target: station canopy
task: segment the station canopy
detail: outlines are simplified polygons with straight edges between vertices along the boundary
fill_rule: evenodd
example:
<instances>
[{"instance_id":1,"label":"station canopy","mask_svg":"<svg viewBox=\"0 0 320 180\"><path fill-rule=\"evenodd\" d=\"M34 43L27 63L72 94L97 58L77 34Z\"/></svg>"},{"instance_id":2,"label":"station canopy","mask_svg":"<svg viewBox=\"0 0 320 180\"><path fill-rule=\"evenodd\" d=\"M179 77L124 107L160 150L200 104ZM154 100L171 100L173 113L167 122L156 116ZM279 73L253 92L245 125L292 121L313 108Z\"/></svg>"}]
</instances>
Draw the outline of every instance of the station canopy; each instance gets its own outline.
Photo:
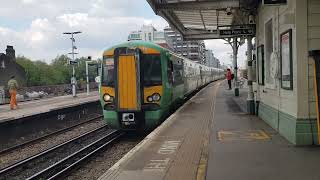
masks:
<instances>
[{"instance_id":1,"label":"station canopy","mask_svg":"<svg viewBox=\"0 0 320 180\"><path fill-rule=\"evenodd\" d=\"M156 14L164 18L169 24L173 28L181 33L185 40L193 40L216 39L227 38L244 35L254 35L254 26L249 23L249 15L254 14L256 8L260 0L147 0L149 4Z\"/></svg>"}]
</instances>

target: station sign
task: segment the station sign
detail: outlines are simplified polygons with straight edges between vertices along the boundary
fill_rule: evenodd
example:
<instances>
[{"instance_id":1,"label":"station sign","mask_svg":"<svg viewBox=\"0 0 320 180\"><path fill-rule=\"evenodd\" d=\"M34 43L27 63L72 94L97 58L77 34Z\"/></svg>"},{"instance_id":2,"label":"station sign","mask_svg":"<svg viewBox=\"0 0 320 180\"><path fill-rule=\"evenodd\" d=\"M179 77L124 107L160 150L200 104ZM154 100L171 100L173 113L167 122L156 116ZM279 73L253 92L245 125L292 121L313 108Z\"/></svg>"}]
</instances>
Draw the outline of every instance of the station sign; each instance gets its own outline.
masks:
<instances>
[{"instance_id":1,"label":"station sign","mask_svg":"<svg viewBox=\"0 0 320 180\"><path fill-rule=\"evenodd\" d=\"M255 33L253 28L239 28L235 29L229 29L219 30L219 35L222 36L241 36L254 35L254 33Z\"/></svg>"},{"instance_id":2,"label":"station sign","mask_svg":"<svg viewBox=\"0 0 320 180\"><path fill-rule=\"evenodd\" d=\"M263 0L263 4L266 5L282 5L287 4L287 0Z\"/></svg>"},{"instance_id":3,"label":"station sign","mask_svg":"<svg viewBox=\"0 0 320 180\"><path fill-rule=\"evenodd\" d=\"M72 65L77 64L77 61L75 61L69 60L69 64Z\"/></svg>"}]
</instances>

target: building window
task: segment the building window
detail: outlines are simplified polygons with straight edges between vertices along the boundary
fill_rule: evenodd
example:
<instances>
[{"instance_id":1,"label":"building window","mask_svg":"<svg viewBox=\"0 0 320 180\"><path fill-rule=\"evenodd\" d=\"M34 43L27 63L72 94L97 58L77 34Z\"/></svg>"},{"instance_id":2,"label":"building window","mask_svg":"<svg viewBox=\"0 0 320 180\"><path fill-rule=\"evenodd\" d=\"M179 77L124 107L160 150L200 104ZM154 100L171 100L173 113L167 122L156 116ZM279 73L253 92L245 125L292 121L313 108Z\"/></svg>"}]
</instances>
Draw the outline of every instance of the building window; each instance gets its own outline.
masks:
<instances>
[{"instance_id":1,"label":"building window","mask_svg":"<svg viewBox=\"0 0 320 180\"><path fill-rule=\"evenodd\" d=\"M273 26L272 19L265 24L265 62L265 83L268 84L273 85L275 84L274 75L272 68L272 67L276 65L272 64L273 43Z\"/></svg>"},{"instance_id":2,"label":"building window","mask_svg":"<svg viewBox=\"0 0 320 180\"><path fill-rule=\"evenodd\" d=\"M6 68L5 65L4 59L1 64L1 68L4 69Z\"/></svg>"},{"instance_id":3,"label":"building window","mask_svg":"<svg viewBox=\"0 0 320 180\"><path fill-rule=\"evenodd\" d=\"M149 41L152 41L151 33L148 33Z\"/></svg>"},{"instance_id":4,"label":"building window","mask_svg":"<svg viewBox=\"0 0 320 180\"><path fill-rule=\"evenodd\" d=\"M257 48L257 60L258 76L258 82L260 85L264 85L264 79L265 75L264 72L265 74L264 65L264 45L262 45Z\"/></svg>"},{"instance_id":5,"label":"building window","mask_svg":"<svg viewBox=\"0 0 320 180\"><path fill-rule=\"evenodd\" d=\"M281 81L281 87L284 89L292 90L293 88L293 80L292 71L293 73L292 66L292 31L291 29L281 34L281 40L280 38L281 44L280 42L281 47L279 48L281 48L280 53L281 51L280 57L281 61L280 61Z\"/></svg>"}]
</instances>

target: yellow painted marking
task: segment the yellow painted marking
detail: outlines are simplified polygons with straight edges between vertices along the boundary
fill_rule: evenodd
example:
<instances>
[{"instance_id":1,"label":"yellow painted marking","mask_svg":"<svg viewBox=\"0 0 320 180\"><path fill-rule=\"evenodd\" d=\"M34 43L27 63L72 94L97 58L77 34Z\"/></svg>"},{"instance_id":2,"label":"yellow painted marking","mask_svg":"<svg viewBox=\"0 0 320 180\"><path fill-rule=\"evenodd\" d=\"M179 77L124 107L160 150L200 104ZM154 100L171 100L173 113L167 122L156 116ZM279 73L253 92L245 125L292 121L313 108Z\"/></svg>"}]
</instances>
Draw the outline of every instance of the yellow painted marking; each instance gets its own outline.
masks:
<instances>
[{"instance_id":1,"label":"yellow painted marking","mask_svg":"<svg viewBox=\"0 0 320 180\"><path fill-rule=\"evenodd\" d=\"M317 79L316 72L316 63L314 63L314 92L316 101L316 105L317 119L318 135L318 144L320 144L320 121L319 106L318 95L317 82L316 77Z\"/></svg>"},{"instance_id":2,"label":"yellow painted marking","mask_svg":"<svg viewBox=\"0 0 320 180\"><path fill-rule=\"evenodd\" d=\"M163 87L161 86L153 86L151 87L145 87L144 90L144 103L148 103L147 98L149 96L153 95L155 93L161 94L160 95L162 98L163 91ZM154 103L160 104L160 102L156 102Z\"/></svg>"},{"instance_id":3,"label":"yellow painted marking","mask_svg":"<svg viewBox=\"0 0 320 180\"><path fill-rule=\"evenodd\" d=\"M142 54L160 54L160 51L159 51L155 49L142 46L139 46L141 47L137 47L144 53Z\"/></svg>"},{"instance_id":4,"label":"yellow painted marking","mask_svg":"<svg viewBox=\"0 0 320 180\"><path fill-rule=\"evenodd\" d=\"M102 86L101 89L102 98L104 94L109 94L109 95L114 97L115 99L115 89L112 87L106 87ZM106 102L106 104L110 104L112 102Z\"/></svg>"},{"instance_id":5,"label":"yellow painted marking","mask_svg":"<svg viewBox=\"0 0 320 180\"><path fill-rule=\"evenodd\" d=\"M271 138L268 134L261 130L249 130L247 131L219 131L218 134L218 140L221 141L235 141L244 140L248 141L263 140L270 140Z\"/></svg>"},{"instance_id":6,"label":"yellow painted marking","mask_svg":"<svg viewBox=\"0 0 320 180\"><path fill-rule=\"evenodd\" d=\"M124 56L119 56L118 75L118 79L119 99L119 107L122 109L128 109L135 110L138 108L137 99L137 82L136 75L137 77L136 70L135 58L134 56L130 56L122 55Z\"/></svg>"},{"instance_id":7,"label":"yellow painted marking","mask_svg":"<svg viewBox=\"0 0 320 180\"><path fill-rule=\"evenodd\" d=\"M206 171L208 162L209 150L209 144L210 130L211 128L209 127L206 131L205 138L203 144L203 149L201 153L201 157L198 166L196 176L196 180L205 180L206 178ZM217 101L211 101L211 104L212 118L214 117L215 107L215 102ZM215 99L216 95L218 90L217 90L220 85L220 83L219 83L215 86L214 91L214 98L212 99Z\"/></svg>"},{"instance_id":8,"label":"yellow painted marking","mask_svg":"<svg viewBox=\"0 0 320 180\"><path fill-rule=\"evenodd\" d=\"M114 88L110 87L101 87L101 91L102 95L107 94L111 95L111 96L115 97L115 92Z\"/></svg>"},{"instance_id":9,"label":"yellow painted marking","mask_svg":"<svg viewBox=\"0 0 320 180\"><path fill-rule=\"evenodd\" d=\"M204 180L205 178L207 163L208 160L207 157L201 157L198 167L197 171L197 175L196 180Z\"/></svg>"},{"instance_id":10,"label":"yellow painted marking","mask_svg":"<svg viewBox=\"0 0 320 180\"><path fill-rule=\"evenodd\" d=\"M103 56L113 56L114 54L114 49L109 50L105 51L104 50Z\"/></svg>"}]
</instances>

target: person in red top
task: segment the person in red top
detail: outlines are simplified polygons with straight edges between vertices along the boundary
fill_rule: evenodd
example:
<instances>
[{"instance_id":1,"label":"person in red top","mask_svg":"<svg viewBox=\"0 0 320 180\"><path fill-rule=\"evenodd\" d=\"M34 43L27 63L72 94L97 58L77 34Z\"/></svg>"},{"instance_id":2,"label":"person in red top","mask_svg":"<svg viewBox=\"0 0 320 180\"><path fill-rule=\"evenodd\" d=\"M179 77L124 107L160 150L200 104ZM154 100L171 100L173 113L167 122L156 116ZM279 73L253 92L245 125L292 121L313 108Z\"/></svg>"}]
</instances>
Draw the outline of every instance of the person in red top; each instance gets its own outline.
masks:
<instances>
[{"instance_id":1,"label":"person in red top","mask_svg":"<svg viewBox=\"0 0 320 180\"><path fill-rule=\"evenodd\" d=\"M233 88L231 87L232 75L231 71L228 67L227 71L226 76L228 83L229 87L229 91L230 90Z\"/></svg>"}]
</instances>

